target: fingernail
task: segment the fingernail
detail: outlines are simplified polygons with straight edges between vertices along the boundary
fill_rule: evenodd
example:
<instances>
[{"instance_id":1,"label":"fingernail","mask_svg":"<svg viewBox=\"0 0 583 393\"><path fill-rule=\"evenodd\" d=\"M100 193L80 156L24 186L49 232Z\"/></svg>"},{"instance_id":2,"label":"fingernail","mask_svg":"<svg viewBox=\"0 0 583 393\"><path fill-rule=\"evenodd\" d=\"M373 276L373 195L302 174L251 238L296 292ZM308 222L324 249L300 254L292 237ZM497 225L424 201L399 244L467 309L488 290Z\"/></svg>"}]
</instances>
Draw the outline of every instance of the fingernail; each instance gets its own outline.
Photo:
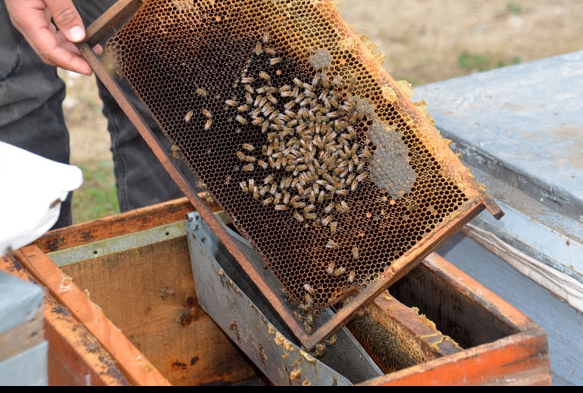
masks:
<instances>
[{"instance_id":1,"label":"fingernail","mask_svg":"<svg viewBox=\"0 0 583 393\"><path fill-rule=\"evenodd\" d=\"M78 42L82 41L85 37L85 32L83 28L79 26L73 26L69 31L69 35L70 39L74 42Z\"/></svg>"}]
</instances>

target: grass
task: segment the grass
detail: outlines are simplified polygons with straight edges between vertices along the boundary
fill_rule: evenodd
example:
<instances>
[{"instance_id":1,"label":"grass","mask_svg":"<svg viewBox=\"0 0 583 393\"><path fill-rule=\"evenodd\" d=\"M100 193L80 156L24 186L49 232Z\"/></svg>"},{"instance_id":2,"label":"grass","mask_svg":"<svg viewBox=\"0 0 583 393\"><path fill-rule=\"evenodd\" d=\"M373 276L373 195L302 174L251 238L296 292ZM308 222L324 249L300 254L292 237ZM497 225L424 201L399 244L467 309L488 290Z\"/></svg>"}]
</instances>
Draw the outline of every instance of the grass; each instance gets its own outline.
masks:
<instances>
[{"instance_id":1,"label":"grass","mask_svg":"<svg viewBox=\"0 0 583 393\"><path fill-rule=\"evenodd\" d=\"M467 73L482 72L514 64L518 64L522 61L519 57L515 56L507 60L496 60L484 54L472 54L464 50L458 57L458 66Z\"/></svg>"},{"instance_id":2,"label":"grass","mask_svg":"<svg viewBox=\"0 0 583 393\"><path fill-rule=\"evenodd\" d=\"M506 9L507 11L513 14L518 15L522 13L522 6L518 4L513 2L509 2L508 4L507 2Z\"/></svg>"},{"instance_id":3,"label":"grass","mask_svg":"<svg viewBox=\"0 0 583 393\"><path fill-rule=\"evenodd\" d=\"M79 223L93 220L120 213L115 184L115 180L112 161L103 161L105 162L80 164L79 167L83 172L84 176L84 182L82 186L74 192L72 204L73 224Z\"/></svg>"}]
</instances>

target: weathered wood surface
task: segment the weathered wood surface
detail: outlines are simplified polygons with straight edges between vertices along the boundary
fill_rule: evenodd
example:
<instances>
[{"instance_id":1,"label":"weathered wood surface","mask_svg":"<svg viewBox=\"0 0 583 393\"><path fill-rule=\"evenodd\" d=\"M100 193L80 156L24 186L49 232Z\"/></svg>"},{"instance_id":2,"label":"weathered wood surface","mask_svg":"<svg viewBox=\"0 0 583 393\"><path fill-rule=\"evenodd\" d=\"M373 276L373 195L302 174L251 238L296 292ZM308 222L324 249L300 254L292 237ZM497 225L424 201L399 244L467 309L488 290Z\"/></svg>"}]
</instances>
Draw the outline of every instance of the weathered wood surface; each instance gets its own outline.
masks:
<instances>
[{"instance_id":1,"label":"weathered wood surface","mask_svg":"<svg viewBox=\"0 0 583 393\"><path fill-rule=\"evenodd\" d=\"M392 290L400 300L415 301L420 308L438 327L442 326L459 343L467 343L464 350L395 372L368 382L363 385L551 385L551 381L547 336L543 329L517 309L435 253L432 253L423 263Z\"/></svg>"},{"instance_id":2,"label":"weathered wood surface","mask_svg":"<svg viewBox=\"0 0 583 393\"><path fill-rule=\"evenodd\" d=\"M40 283L47 288L49 292L60 304L65 305L76 319L82 322L89 332L98 339L101 344L112 357L118 361L118 365L131 384L140 385L171 385L168 381L128 339L103 313L97 304L92 302L78 286L54 264L42 250L34 244L32 244L16 251L15 255L18 260L33 276Z\"/></svg>"},{"instance_id":3,"label":"weathered wood surface","mask_svg":"<svg viewBox=\"0 0 583 393\"><path fill-rule=\"evenodd\" d=\"M84 325L73 317L66 308L57 302L49 293L45 291L45 304L43 309L44 337L49 343L48 360L48 381L50 386L123 386L129 384L110 355L86 329ZM39 284L22 266L15 258L0 258L0 270L31 283Z\"/></svg>"}]
</instances>

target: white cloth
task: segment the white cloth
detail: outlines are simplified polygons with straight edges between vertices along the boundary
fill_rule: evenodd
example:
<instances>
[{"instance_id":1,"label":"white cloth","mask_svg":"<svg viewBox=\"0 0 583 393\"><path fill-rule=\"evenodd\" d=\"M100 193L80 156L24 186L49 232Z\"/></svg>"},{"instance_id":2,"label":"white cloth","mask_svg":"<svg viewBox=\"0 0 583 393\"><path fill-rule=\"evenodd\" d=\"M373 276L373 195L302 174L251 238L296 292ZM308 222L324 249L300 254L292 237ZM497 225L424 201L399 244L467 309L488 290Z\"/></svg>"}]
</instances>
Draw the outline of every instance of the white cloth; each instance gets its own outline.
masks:
<instances>
[{"instance_id":1,"label":"white cloth","mask_svg":"<svg viewBox=\"0 0 583 393\"><path fill-rule=\"evenodd\" d=\"M56 162L0 141L0 258L11 250L15 250L31 243L46 233L55 223L58 219L60 211L60 202L65 200L69 192L79 188L83 182L83 173L78 167Z\"/></svg>"}]
</instances>

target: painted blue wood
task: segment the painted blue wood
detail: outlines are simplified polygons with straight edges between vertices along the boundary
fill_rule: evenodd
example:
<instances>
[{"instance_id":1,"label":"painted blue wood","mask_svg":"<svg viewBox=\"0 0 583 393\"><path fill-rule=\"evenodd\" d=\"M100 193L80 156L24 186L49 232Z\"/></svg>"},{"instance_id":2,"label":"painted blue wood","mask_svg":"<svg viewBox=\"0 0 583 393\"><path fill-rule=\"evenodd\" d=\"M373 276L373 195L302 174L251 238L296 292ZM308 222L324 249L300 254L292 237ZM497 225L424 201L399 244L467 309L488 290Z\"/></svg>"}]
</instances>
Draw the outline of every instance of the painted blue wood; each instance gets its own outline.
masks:
<instances>
[{"instance_id":1,"label":"painted blue wood","mask_svg":"<svg viewBox=\"0 0 583 393\"><path fill-rule=\"evenodd\" d=\"M453 141L452 149L462 154L461 158L478 180L486 185L489 192L509 213L498 222L483 213L476 222L479 226L495 234L521 251L583 284L583 153L583 51L581 51L439 82L416 88L413 101L425 100L429 111L442 135ZM583 295L577 301L583 303Z\"/></svg>"},{"instance_id":2,"label":"painted blue wood","mask_svg":"<svg viewBox=\"0 0 583 393\"><path fill-rule=\"evenodd\" d=\"M25 281L0 271L0 334L16 329L33 319L44 308L44 293L40 286ZM48 386L48 341L43 341L35 346L0 361L0 386Z\"/></svg>"},{"instance_id":3,"label":"painted blue wood","mask_svg":"<svg viewBox=\"0 0 583 393\"><path fill-rule=\"evenodd\" d=\"M20 279L0 271L0 334L13 329L33 319L37 313L44 305L44 293L38 285L26 282Z\"/></svg>"}]
</instances>

